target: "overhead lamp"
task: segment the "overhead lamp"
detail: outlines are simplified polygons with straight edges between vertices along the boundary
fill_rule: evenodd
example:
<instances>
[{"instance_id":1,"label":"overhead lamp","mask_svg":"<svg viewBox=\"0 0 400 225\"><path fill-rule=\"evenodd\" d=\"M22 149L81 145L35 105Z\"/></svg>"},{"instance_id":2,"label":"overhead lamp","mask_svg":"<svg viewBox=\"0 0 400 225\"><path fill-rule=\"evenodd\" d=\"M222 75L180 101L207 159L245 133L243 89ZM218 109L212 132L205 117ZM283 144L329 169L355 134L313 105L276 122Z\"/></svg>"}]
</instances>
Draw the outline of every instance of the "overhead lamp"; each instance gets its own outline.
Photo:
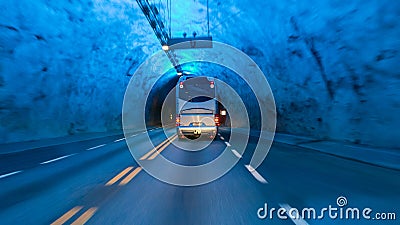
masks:
<instances>
[{"instance_id":1,"label":"overhead lamp","mask_svg":"<svg viewBox=\"0 0 400 225\"><path fill-rule=\"evenodd\" d=\"M169 50L169 46L167 45L163 45L162 48L162 50L167 51Z\"/></svg>"}]
</instances>

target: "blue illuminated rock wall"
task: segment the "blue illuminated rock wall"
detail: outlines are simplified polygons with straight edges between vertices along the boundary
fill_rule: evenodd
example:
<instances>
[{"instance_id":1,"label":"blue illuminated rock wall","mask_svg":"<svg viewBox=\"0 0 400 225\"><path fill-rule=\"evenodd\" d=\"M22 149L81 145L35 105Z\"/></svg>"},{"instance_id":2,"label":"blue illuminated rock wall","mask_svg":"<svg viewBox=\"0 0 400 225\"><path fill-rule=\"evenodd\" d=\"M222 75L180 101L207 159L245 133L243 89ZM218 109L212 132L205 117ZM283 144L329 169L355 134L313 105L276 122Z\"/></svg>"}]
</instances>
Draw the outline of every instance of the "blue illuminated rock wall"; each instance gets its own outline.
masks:
<instances>
[{"instance_id":1,"label":"blue illuminated rock wall","mask_svg":"<svg viewBox=\"0 0 400 225\"><path fill-rule=\"evenodd\" d=\"M317 0L241 1L227 0L223 1L210 1L210 27L214 40L230 44L242 50L255 60L265 74L273 90L278 112L278 131L326 139L340 140L385 147L400 147L399 113L400 109L400 1L386 0L373 0L369 1L349 0L322 1ZM0 142L11 142L60 136L82 132L94 132L121 129L121 111L123 96L129 77L146 57L161 48L145 18L134 1L123 0L37 1L20 0L0 2ZM175 36L195 31L200 35L206 34L205 20L197 21L205 15L205 1L177 1L174 6L172 31Z\"/></svg>"},{"instance_id":2,"label":"blue illuminated rock wall","mask_svg":"<svg viewBox=\"0 0 400 225\"><path fill-rule=\"evenodd\" d=\"M215 38L233 45L242 50L255 60L265 73L274 92L278 114L278 131L289 133L326 139L331 139L380 146L400 147L400 130L396 127L400 125L400 41L400 1L354 1L285 0L283 1L260 1L250 4L246 1L220 1L211 15L214 15L212 24L218 24L211 29Z\"/></svg>"},{"instance_id":3,"label":"blue illuminated rock wall","mask_svg":"<svg viewBox=\"0 0 400 225\"><path fill-rule=\"evenodd\" d=\"M157 41L141 13L130 1L61 1L20 0L16 1L0 1L0 52L1 56L0 69L0 142L10 142L62 136L83 132L100 132L120 129L122 101L125 89L129 81L129 76L143 60L157 48Z\"/></svg>"}]
</instances>

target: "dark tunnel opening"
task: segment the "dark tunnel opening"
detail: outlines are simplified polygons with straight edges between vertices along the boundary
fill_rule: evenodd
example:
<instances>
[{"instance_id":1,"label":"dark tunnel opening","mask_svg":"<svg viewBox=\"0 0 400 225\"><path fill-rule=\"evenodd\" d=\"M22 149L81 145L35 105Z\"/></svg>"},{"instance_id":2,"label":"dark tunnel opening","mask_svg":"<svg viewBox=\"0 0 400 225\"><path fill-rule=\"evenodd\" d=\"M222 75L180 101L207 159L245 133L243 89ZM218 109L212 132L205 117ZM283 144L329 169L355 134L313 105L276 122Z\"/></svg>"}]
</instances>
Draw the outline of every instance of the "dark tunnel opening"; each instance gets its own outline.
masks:
<instances>
[{"instance_id":1,"label":"dark tunnel opening","mask_svg":"<svg viewBox=\"0 0 400 225\"><path fill-rule=\"evenodd\" d=\"M172 76L167 73L159 79L157 80L155 84L152 88L146 102L145 111L146 112L145 117L146 126L162 126L161 119L161 114L162 108L167 96L170 92L175 97L175 92L171 92L178 82L179 76ZM168 114L172 115L171 116L171 121L169 122L174 122L175 118L175 111L169 110ZM175 105L175 102L168 103ZM170 99L175 99L174 97Z\"/></svg>"},{"instance_id":2,"label":"dark tunnel opening","mask_svg":"<svg viewBox=\"0 0 400 225\"><path fill-rule=\"evenodd\" d=\"M255 131L259 131L261 127L261 115L260 108L257 102L258 101L253 91L246 81L233 71L221 65L207 62L194 62L190 63L182 64L186 74L197 77L206 76L213 77L223 82L234 89L240 97L245 107L248 114L250 129ZM146 110L145 120L147 126L162 126L161 119L162 121L161 114L163 104L175 105L175 101L172 101L165 103L168 93L171 93L174 97L176 93L172 90L177 84L179 77L173 72L170 71L159 78L152 88L146 103ZM176 112L173 107L168 109L167 122L171 124L175 122ZM224 122L223 126L230 126L231 122L228 114ZM218 102L220 110L226 107L219 102ZM170 98L175 100L175 97Z\"/></svg>"}]
</instances>

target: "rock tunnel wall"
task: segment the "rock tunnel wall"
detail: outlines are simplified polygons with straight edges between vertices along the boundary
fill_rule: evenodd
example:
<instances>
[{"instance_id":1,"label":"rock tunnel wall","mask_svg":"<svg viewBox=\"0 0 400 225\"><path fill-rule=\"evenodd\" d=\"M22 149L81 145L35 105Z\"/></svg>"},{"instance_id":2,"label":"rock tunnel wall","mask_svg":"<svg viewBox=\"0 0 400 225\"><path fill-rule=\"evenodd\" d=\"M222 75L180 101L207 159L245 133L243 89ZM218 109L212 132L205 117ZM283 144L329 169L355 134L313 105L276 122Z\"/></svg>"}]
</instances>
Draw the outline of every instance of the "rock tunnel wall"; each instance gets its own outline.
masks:
<instances>
[{"instance_id":1,"label":"rock tunnel wall","mask_svg":"<svg viewBox=\"0 0 400 225\"><path fill-rule=\"evenodd\" d=\"M266 75L274 94L278 113L278 131L288 133L386 147L400 147L399 113L400 103L400 40L400 2L391 0L378 1L342 0L329 1L307 0L251 1L210 1L210 17L211 33L215 40L230 44L242 50L255 60ZM0 6L0 142L13 142L68 135L83 132L97 132L121 129L121 110L124 92L131 75L142 61L160 48L153 32L134 1L122 0L104 0L38 1L20 0L16 1L1 1ZM190 14L200 13L194 9L185 13ZM191 28L182 20L184 29ZM190 34L192 30L181 30ZM178 25L173 29L179 31Z\"/></svg>"},{"instance_id":2,"label":"rock tunnel wall","mask_svg":"<svg viewBox=\"0 0 400 225\"><path fill-rule=\"evenodd\" d=\"M211 13L217 16L212 23L219 24L212 29L212 33L222 41L241 49L254 59L264 72L272 87L276 102L278 117L277 130L282 132L326 139L331 139L378 146L400 147L400 130L396 128L400 123L399 113L400 99L400 38L400 1L351 1L285 0L283 1L257 1L251 8L246 1L220 1L217 11L229 11L231 16L221 13Z\"/></svg>"},{"instance_id":3,"label":"rock tunnel wall","mask_svg":"<svg viewBox=\"0 0 400 225\"><path fill-rule=\"evenodd\" d=\"M100 1L78 0L70 1L21 0L17 1L0 1L0 52L1 56L0 71L0 142L8 142L29 140L69 135L84 132L100 132L121 129L121 112L123 96L131 75L135 69L146 57L158 48L157 42L140 11L132 7L132 1Z\"/></svg>"}]
</instances>

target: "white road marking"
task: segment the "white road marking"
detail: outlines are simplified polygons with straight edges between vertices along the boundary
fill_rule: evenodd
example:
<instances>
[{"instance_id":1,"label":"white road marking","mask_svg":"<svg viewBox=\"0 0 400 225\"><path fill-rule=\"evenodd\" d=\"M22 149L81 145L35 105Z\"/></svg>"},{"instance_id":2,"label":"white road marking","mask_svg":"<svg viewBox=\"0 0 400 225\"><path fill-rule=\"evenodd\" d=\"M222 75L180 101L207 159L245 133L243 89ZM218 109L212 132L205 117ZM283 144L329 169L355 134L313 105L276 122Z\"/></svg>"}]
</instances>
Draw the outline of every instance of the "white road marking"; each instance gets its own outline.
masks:
<instances>
[{"instance_id":1,"label":"white road marking","mask_svg":"<svg viewBox=\"0 0 400 225\"><path fill-rule=\"evenodd\" d=\"M255 179L262 183L267 184L269 183L256 171L253 167L249 165L245 165L245 166L248 170L253 176Z\"/></svg>"},{"instance_id":2,"label":"white road marking","mask_svg":"<svg viewBox=\"0 0 400 225\"><path fill-rule=\"evenodd\" d=\"M229 147L232 145L228 142L225 142L225 144Z\"/></svg>"},{"instance_id":3,"label":"white road marking","mask_svg":"<svg viewBox=\"0 0 400 225\"><path fill-rule=\"evenodd\" d=\"M71 156L76 154L71 154L69 155L68 155L60 157L50 160L40 163L40 164L44 165L42 164L46 164L60 160Z\"/></svg>"},{"instance_id":4,"label":"white road marking","mask_svg":"<svg viewBox=\"0 0 400 225\"><path fill-rule=\"evenodd\" d=\"M221 136L220 132L219 134L218 132L218 136Z\"/></svg>"},{"instance_id":5,"label":"white road marking","mask_svg":"<svg viewBox=\"0 0 400 225\"><path fill-rule=\"evenodd\" d=\"M290 219L295 223L293 224L300 225L310 225L302 218L297 218L299 219L294 218L293 219L291 215L289 215L290 208L291 209L293 208L290 205L286 204L279 204L282 208L286 209L286 213Z\"/></svg>"},{"instance_id":6,"label":"white road marking","mask_svg":"<svg viewBox=\"0 0 400 225\"><path fill-rule=\"evenodd\" d=\"M133 137L137 136L137 134L133 134L133 135L130 136Z\"/></svg>"},{"instance_id":7,"label":"white road marking","mask_svg":"<svg viewBox=\"0 0 400 225\"><path fill-rule=\"evenodd\" d=\"M221 140L225 140L224 137L221 136L220 138Z\"/></svg>"},{"instance_id":8,"label":"white road marking","mask_svg":"<svg viewBox=\"0 0 400 225\"><path fill-rule=\"evenodd\" d=\"M235 149L230 150L233 152L236 157L241 158L242 158L242 154L241 156Z\"/></svg>"},{"instance_id":9,"label":"white road marking","mask_svg":"<svg viewBox=\"0 0 400 225\"><path fill-rule=\"evenodd\" d=\"M9 174L0 175L0 179L3 178L16 174L23 172L21 171L14 171L16 172L7 173Z\"/></svg>"},{"instance_id":10,"label":"white road marking","mask_svg":"<svg viewBox=\"0 0 400 225\"><path fill-rule=\"evenodd\" d=\"M119 139L114 141L114 142L118 142L124 140L126 138L123 138Z\"/></svg>"},{"instance_id":11,"label":"white road marking","mask_svg":"<svg viewBox=\"0 0 400 225\"><path fill-rule=\"evenodd\" d=\"M145 132L141 132L143 133L147 133L147 131L143 131Z\"/></svg>"},{"instance_id":12,"label":"white road marking","mask_svg":"<svg viewBox=\"0 0 400 225\"><path fill-rule=\"evenodd\" d=\"M91 150L105 146L107 144L102 144L100 145L86 149L87 150Z\"/></svg>"}]
</instances>

